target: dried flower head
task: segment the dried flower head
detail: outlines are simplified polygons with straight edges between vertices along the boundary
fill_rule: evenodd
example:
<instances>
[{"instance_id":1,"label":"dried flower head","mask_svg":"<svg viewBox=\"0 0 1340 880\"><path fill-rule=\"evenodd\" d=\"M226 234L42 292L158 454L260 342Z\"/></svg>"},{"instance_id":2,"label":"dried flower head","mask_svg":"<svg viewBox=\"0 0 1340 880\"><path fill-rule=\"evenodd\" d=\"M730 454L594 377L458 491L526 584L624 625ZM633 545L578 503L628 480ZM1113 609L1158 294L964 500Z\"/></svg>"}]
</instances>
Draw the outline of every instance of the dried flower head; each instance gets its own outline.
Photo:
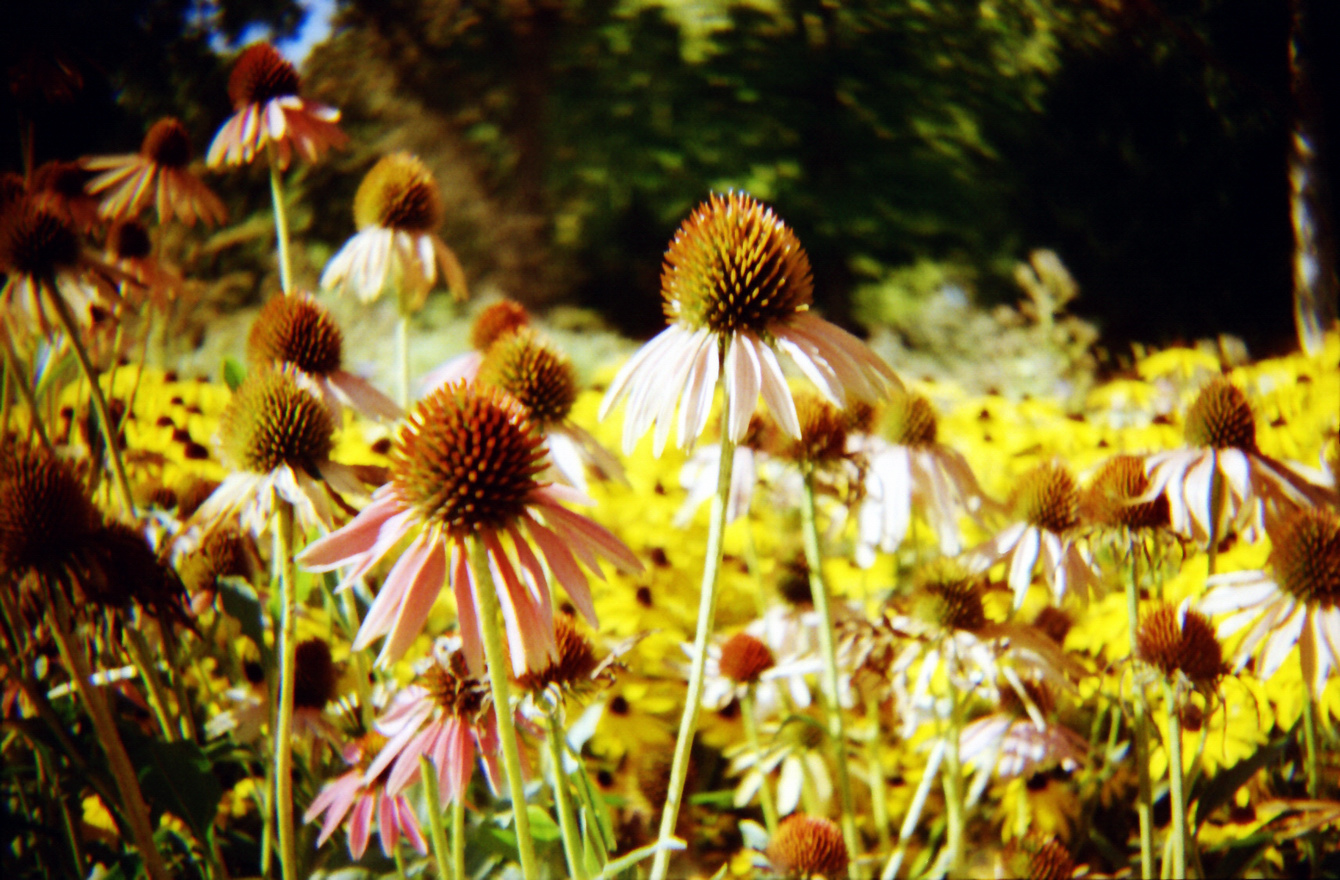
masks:
<instances>
[{"instance_id":1,"label":"dried flower head","mask_svg":"<svg viewBox=\"0 0 1340 880\"><path fill-rule=\"evenodd\" d=\"M299 385L287 369L267 369L253 372L237 390L221 417L220 428L225 450L230 460L246 471L259 474L269 473L283 465L311 474L318 474L317 462L327 460L333 447L334 424L329 411L319 398Z\"/></svg>"},{"instance_id":2,"label":"dried flower head","mask_svg":"<svg viewBox=\"0 0 1340 880\"><path fill-rule=\"evenodd\" d=\"M820 875L831 880L845 875L850 860L841 830L833 821L823 817L795 813L781 822L767 847L766 856L776 871L788 877L809 878Z\"/></svg>"},{"instance_id":3,"label":"dried flower head","mask_svg":"<svg viewBox=\"0 0 1340 880\"><path fill-rule=\"evenodd\" d=\"M820 396L809 392L802 392L795 397L796 411L800 428L799 437L793 438L779 432L772 434L778 456L805 466L823 465L832 463L845 457L848 432L848 420L843 411Z\"/></svg>"},{"instance_id":4,"label":"dried flower head","mask_svg":"<svg viewBox=\"0 0 1340 880\"><path fill-rule=\"evenodd\" d=\"M1207 617L1183 603L1180 607L1161 601L1142 614L1136 635L1137 657L1171 678L1181 673L1197 687L1213 685L1227 670L1214 628Z\"/></svg>"},{"instance_id":5,"label":"dried flower head","mask_svg":"<svg viewBox=\"0 0 1340 880\"><path fill-rule=\"evenodd\" d=\"M479 720L490 705L490 692L487 682L471 676L463 656L459 651L454 651L442 662L433 663L419 678L419 682L435 705L448 715L472 721Z\"/></svg>"},{"instance_id":6,"label":"dried flower head","mask_svg":"<svg viewBox=\"0 0 1340 880\"><path fill-rule=\"evenodd\" d=\"M889 442L899 446L914 447L927 447L935 444L937 439L937 418L931 403L922 395L896 389L890 396L884 411L882 434Z\"/></svg>"},{"instance_id":7,"label":"dried flower head","mask_svg":"<svg viewBox=\"0 0 1340 880\"><path fill-rule=\"evenodd\" d=\"M340 369L342 362L343 334L327 310L307 294L272 296L262 308L252 325L247 340L248 361L255 367L288 362L307 374L321 375L332 373Z\"/></svg>"},{"instance_id":8,"label":"dried flower head","mask_svg":"<svg viewBox=\"0 0 1340 880\"><path fill-rule=\"evenodd\" d=\"M1184 431L1189 446L1220 449L1233 448L1252 453L1256 453L1255 422L1251 407L1244 393L1227 379L1222 377L1212 381L1203 388L1187 412Z\"/></svg>"},{"instance_id":9,"label":"dried flower head","mask_svg":"<svg viewBox=\"0 0 1340 880\"><path fill-rule=\"evenodd\" d=\"M538 694L551 685L565 690L580 691L592 684L592 678L601 664L591 640L582 632L574 618L566 614L560 614L555 617L555 639L557 646L557 657L540 670L527 670L526 674L517 678L519 686L524 690Z\"/></svg>"},{"instance_id":10,"label":"dried flower head","mask_svg":"<svg viewBox=\"0 0 1340 880\"><path fill-rule=\"evenodd\" d=\"M360 230L375 227L418 234L435 232L443 220L443 209L437 185L431 173L420 159L408 153L401 152L388 155L379 160L367 173L356 192L353 211L356 227Z\"/></svg>"},{"instance_id":11,"label":"dried flower head","mask_svg":"<svg viewBox=\"0 0 1340 880\"><path fill-rule=\"evenodd\" d=\"M719 667L721 674L737 684L756 684L764 672L774 667L775 659L767 644L746 632L737 632L722 645Z\"/></svg>"},{"instance_id":12,"label":"dried flower head","mask_svg":"<svg viewBox=\"0 0 1340 880\"><path fill-rule=\"evenodd\" d=\"M530 324L530 315L522 305L511 300L503 299L488 306L481 310L472 323L469 340L471 348L478 352L485 352L497 341Z\"/></svg>"},{"instance_id":13,"label":"dried flower head","mask_svg":"<svg viewBox=\"0 0 1340 880\"><path fill-rule=\"evenodd\" d=\"M236 577L249 579L255 572L257 557L248 537L234 526L222 525L206 532L195 549L182 557L178 564L178 572L188 592L194 595L199 593L211 594L216 590L219 578Z\"/></svg>"},{"instance_id":14,"label":"dried flower head","mask_svg":"<svg viewBox=\"0 0 1340 880\"><path fill-rule=\"evenodd\" d=\"M1035 467L1020 477L1012 495L1010 505L1016 517L1032 526L1057 534L1064 534L1078 523L1079 493L1075 479L1067 467L1059 462L1046 462Z\"/></svg>"},{"instance_id":15,"label":"dried flower head","mask_svg":"<svg viewBox=\"0 0 1340 880\"><path fill-rule=\"evenodd\" d=\"M295 649L295 670L293 700L294 709L320 711L335 697L338 678L338 670L334 662L330 646L324 639L312 638L300 642Z\"/></svg>"},{"instance_id":16,"label":"dried flower head","mask_svg":"<svg viewBox=\"0 0 1340 880\"><path fill-rule=\"evenodd\" d=\"M235 63L229 78L228 93L234 109L241 109L250 104L264 104L272 100L298 94L301 79L295 67L283 57L274 46L267 43L257 43L249 46L241 53Z\"/></svg>"},{"instance_id":17,"label":"dried flower head","mask_svg":"<svg viewBox=\"0 0 1340 880\"><path fill-rule=\"evenodd\" d=\"M498 388L520 403L540 431L563 422L569 415L578 393L576 370L567 356L533 330L521 329L499 339L487 349L481 361L476 381L484 385Z\"/></svg>"},{"instance_id":18,"label":"dried flower head","mask_svg":"<svg viewBox=\"0 0 1340 880\"><path fill-rule=\"evenodd\" d=\"M1326 508L1306 508L1293 515L1272 538L1273 544L1270 559L1279 587L1302 602L1327 608L1340 607L1340 517Z\"/></svg>"},{"instance_id":19,"label":"dried flower head","mask_svg":"<svg viewBox=\"0 0 1340 880\"><path fill-rule=\"evenodd\" d=\"M19 573L26 570L53 574L67 563L71 555L100 527L101 517L91 500L84 482L70 463L43 449L16 444L5 450L5 461L0 472L0 571Z\"/></svg>"},{"instance_id":20,"label":"dried flower head","mask_svg":"<svg viewBox=\"0 0 1340 880\"><path fill-rule=\"evenodd\" d=\"M181 169L189 164L192 153L190 137L185 127L177 118L165 117L154 124L143 139L140 152L143 157L162 167Z\"/></svg>"},{"instance_id":21,"label":"dried flower head","mask_svg":"<svg viewBox=\"0 0 1340 880\"><path fill-rule=\"evenodd\" d=\"M1093 477L1080 499L1080 509L1085 520L1100 526L1119 527L1135 530L1165 528L1170 525L1168 500L1162 494L1150 500L1141 500L1149 490L1151 484L1142 459L1132 455L1117 455L1107 461Z\"/></svg>"},{"instance_id":22,"label":"dried flower head","mask_svg":"<svg viewBox=\"0 0 1340 880\"><path fill-rule=\"evenodd\" d=\"M987 623L981 588L981 576L973 574L952 560L939 560L924 567L917 575L918 588L914 596L914 617L946 631L961 630L969 632L979 632Z\"/></svg>"}]
</instances>

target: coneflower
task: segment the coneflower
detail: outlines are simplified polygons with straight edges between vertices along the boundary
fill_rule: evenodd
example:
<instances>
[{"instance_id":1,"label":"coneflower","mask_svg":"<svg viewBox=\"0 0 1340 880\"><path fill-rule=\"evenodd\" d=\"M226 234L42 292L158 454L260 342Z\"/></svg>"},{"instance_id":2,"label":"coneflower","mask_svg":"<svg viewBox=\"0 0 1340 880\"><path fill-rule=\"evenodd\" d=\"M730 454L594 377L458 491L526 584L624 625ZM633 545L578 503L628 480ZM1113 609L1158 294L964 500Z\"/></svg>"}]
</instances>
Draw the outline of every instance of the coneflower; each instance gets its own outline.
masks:
<instances>
[{"instance_id":1,"label":"coneflower","mask_svg":"<svg viewBox=\"0 0 1340 880\"><path fill-rule=\"evenodd\" d=\"M134 220L149 206L155 207L159 224L178 219L190 226L198 220L212 226L226 221L226 209L218 197L188 169L192 155L191 137L177 118L165 117L156 122L145 135L139 153L93 157L82 160L83 167L98 174L88 185L89 192L102 197L100 212L104 217L117 220Z\"/></svg>"},{"instance_id":2,"label":"coneflower","mask_svg":"<svg viewBox=\"0 0 1340 880\"><path fill-rule=\"evenodd\" d=\"M524 306L511 300L501 299L479 310L472 322L469 334L470 350L452 358L422 376L420 387L426 391L460 381L473 381L485 354L494 343L531 324L531 317Z\"/></svg>"},{"instance_id":3,"label":"coneflower","mask_svg":"<svg viewBox=\"0 0 1340 880\"><path fill-rule=\"evenodd\" d=\"M782 820L766 849L765 854L774 870L785 877L803 880L818 876L831 880L846 874L849 862L849 854L841 831L835 823L823 817L801 814L794 814Z\"/></svg>"}]
</instances>

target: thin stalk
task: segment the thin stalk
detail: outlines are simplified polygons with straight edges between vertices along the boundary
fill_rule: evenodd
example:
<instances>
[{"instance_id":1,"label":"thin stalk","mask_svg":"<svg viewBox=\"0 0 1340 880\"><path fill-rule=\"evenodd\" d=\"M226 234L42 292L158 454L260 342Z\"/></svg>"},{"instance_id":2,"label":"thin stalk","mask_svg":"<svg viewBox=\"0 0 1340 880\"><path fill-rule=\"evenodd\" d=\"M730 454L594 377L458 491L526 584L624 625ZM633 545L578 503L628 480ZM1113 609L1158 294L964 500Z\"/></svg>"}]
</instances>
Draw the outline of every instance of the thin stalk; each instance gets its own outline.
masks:
<instances>
[{"instance_id":1,"label":"thin stalk","mask_svg":"<svg viewBox=\"0 0 1340 880\"><path fill-rule=\"evenodd\" d=\"M713 631L724 549L723 543L735 445L729 436L727 417L730 405L729 387L722 381L723 399L721 410L721 436L717 491L712 503L700 591L700 599L688 687L671 766L671 772L658 833L658 842L665 844L673 838L683 797L691 748L695 734L704 685L707 650ZM650 880L665 880L668 873L671 850L663 846L654 855Z\"/></svg>"},{"instance_id":2,"label":"thin stalk","mask_svg":"<svg viewBox=\"0 0 1340 880\"><path fill-rule=\"evenodd\" d=\"M398 402L402 408L408 409L410 399L409 340L409 332L410 314L401 311L397 323L397 383Z\"/></svg>"},{"instance_id":3,"label":"thin stalk","mask_svg":"<svg viewBox=\"0 0 1340 880\"><path fill-rule=\"evenodd\" d=\"M124 510L132 521L136 518L137 512L125 470L115 425L111 419L108 406L68 306L52 283L43 281L43 286L56 312L90 387L90 394L98 416Z\"/></svg>"},{"instance_id":4,"label":"thin stalk","mask_svg":"<svg viewBox=\"0 0 1340 880\"><path fill-rule=\"evenodd\" d=\"M165 739L169 742L177 742L180 738L179 728L173 724L167 709L167 698L154 661L149 655L148 647L142 633L133 627L126 627L123 631L125 644L133 664L144 683L151 711Z\"/></svg>"},{"instance_id":5,"label":"thin stalk","mask_svg":"<svg viewBox=\"0 0 1340 880\"><path fill-rule=\"evenodd\" d=\"M63 662L69 671L75 689L87 708L98 738L106 754L135 847L139 852L146 872L152 880L166 880L168 875L155 844L147 806L140 788L136 771L130 760L111 714L100 691L90 684L91 671L83 647L75 643L69 625L70 611L63 596L56 592L53 612L50 616L51 629Z\"/></svg>"},{"instance_id":6,"label":"thin stalk","mask_svg":"<svg viewBox=\"0 0 1340 880\"><path fill-rule=\"evenodd\" d=\"M1303 715L1302 722L1304 738L1306 785L1309 799L1316 800L1319 796L1320 784L1317 723L1315 701L1311 682L1305 673L1303 679ZM1318 857L1316 830L1306 833L1303 840L1304 850L1308 863L1308 877L1317 877Z\"/></svg>"},{"instance_id":7,"label":"thin stalk","mask_svg":"<svg viewBox=\"0 0 1340 880\"><path fill-rule=\"evenodd\" d=\"M962 701L957 690L951 683L949 687L950 695L950 714L945 735L946 746L942 782L945 797L946 819L946 877L960 877L964 875L966 817L964 802L964 788L960 750L960 734L962 726Z\"/></svg>"},{"instance_id":8,"label":"thin stalk","mask_svg":"<svg viewBox=\"0 0 1340 880\"><path fill-rule=\"evenodd\" d=\"M844 839L850 858L850 876L857 877L861 848L855 822L855 814L850 775L847 763L845 726L840 702L833 619L827 587L822 572L822 563L816 517L813 472L806 470L802 503L802 532L812 597L819 620L817 629L824 666L822 678L828 738L836 766L841 804L841 825Z\"/></svg>"},{"instance_id":9,"label":"thin stalk","mask_svg":"<svg viewBox=\"0 0 1340 880\"><path fill-rule=\"evenodd\" d=\"M440 877L444 880L461 880L462 874L451 872L451 868L437 774L435 769L426 754L421 754L419 758L421 775L425 786L430 832L430 841ZM464 793L458 793L457 800L462 797Z\"/></svg>"},{"instance_id":10,"label":"thin stalk","mask_svg":"<svg viewBox=\"0 0 1340 880\"><path fill-rule=\"evenodd\" d=\"M560 708L554 705L546 711L546 738L553 767L553 786L564 850L570 877L574 880L589 880L583 857L583 849L564 766L563 750L564 732L559 720Z\"/></svg>"},{"instance_id":11,"label":"thin stalk","mask_svg":"<svg viewBox=\"0 0 1340 880\"><path fill-rule=\"evenodd\" d=\"M292 293L292 280L288 223L283 193L282 178L278 165L276 153L272 143L267 143L267 154L270 178L270 184L277 238L277 248L281 288L286 295Z\"/></svg>"},{"instance_id":12,"label":"thin stalk","mask_svg":"<svg viewBox=\"0 0 1340 880\"><path fill-rule=\"evenodd\" d=\"M761 782L759 790L759 797L769 838L776 833L778 822L778 814L772 792L768 774L763 772L759 763L762 753L755 714L755 685L748 684L740 701L741 716L745 732L747 745L761 776Z\"/></svg>"},{"instance_id":13,"label":"thin stalk","mask_svg":"<svg viewBox=\"0 0 1340 880\"><path fill-rule=\"evenodd\" d=\"M463 797L458 797L452 804L452 836L451 840L452 850L452 865L456 878L466 878L465 847L465 809Z\"/></svg>"},{"instance_id":14,"label":"thin stalk","mask_svg":"<svg viewBox=\"0 0 1340 880\"><path fill-rule=\"evenodd\" d=\"M490 684L514 818L518 852L523 877L527 880L536 880L539 876L525 795L517 733L511 707L509 676L510 663L503 640L499 619L501 608L489 567L483 558L485 554L482 542L475 540L471 542L470 562L475 579L480 621Z\"/></svg>"},{"instance_id":15,"label":"thin stalk","mask_svg":"<svg viewBox=\"0 0 1340 880\"><path fill-rule=\"evenodd\" d=\"M294 512L291 503L282 501L278 504L274 540L274 563L278 570L281 601L281 618L279 638L279 696L274 727L274 802L282 877L286 880L296 880L298 872L293 806L292 777L292 742L294 698L296 683L296 569L293 557Z\"/></svg>"},{"instance_id":16,"label":"thin stalk","mask_svg":"<svg viewBox=\"0 0 1340 880\"><path fill-rule=\"evenodd\" d=\"M1187 820L1182 759L1181 725L1176 706L1174 689L1165 678L1163 684L1166 707L1168 713L1169 793L1171 804L1171 866L1165 864L1164 873L1177 878L1186 877L1187 853Z\"/></svg>"},{"instance_id":17,"label":"thin stalk","mask_svg":"<svg viewBox=\"0 0 1340 880\"><path fill-rule=\"evenodd\" d=\"M1209 495L1210 521L1208 531L1207 564L1207 576L1212 576L1216 573L1219 538L1218 530L1220 515L1220 511L1224 501L1223 494L1223 482L1218 470L1218 451L1213 449L1211 453L1212 459L1208 491Z\"/></svg>"},{"instance_id":18,"label":"thin stalk","mask_svg":"<svg viewBox=\"0 0 1340 880\"><path fill-rule=\"evenodd\" d=\"M6 368L6 376L12 376L12 381L27 405L30 417L29 422L30 429L36 432L44 447L50 450L52 445L45 428L45 422L26 372L18 357L11 338L7 332L0 332L0 338L4 339Z\"/></svg>"},{"instance_id":19,"label":"thin stalk","mask_svg":"<svg viewBox=\"0 0 1340 880\"><path fill-rule=\"evenodd\" d=\"M878 699L868 698L866 702L866 714L874 723L874 733L867 744L867 761L872 803L872 813L876 828L881 852L890 851L892 844L884 775L879 746L879 715L880 711Z\"/></svg>"},{"instance_id":20,"label":"thin stalk","mask_svg":"<svg viewBox=\"0 0 1340 880\"><path fill-rule=\"evenodd\" d=\"M908 845L915 831L942 763L946 745L943 739L934 742L921 779L910 803L899 832L898 844L881 873L880 880L892 880L897 876L906 855Z\"/></svg>"},{"instance_id":21,"label":"thin stalk","mask_svg":"<svg viewBox=\"0 0 1340 880\"><path fill-rule=\"evenodd\" d=\"M1137 693L1132 704L1132 710L1138 780L1138 794L1137 809L1140 832L1141 877L1154 877L1153 814L1152 787L1149 768L1149 733L1144 702L1141 694ZM1128 624L1132 659L1138 654L1137 634L1139 618L1138 552L1133 538L1131 544L1131 576L1126 585Z\"/></svg>"}]
</instances>

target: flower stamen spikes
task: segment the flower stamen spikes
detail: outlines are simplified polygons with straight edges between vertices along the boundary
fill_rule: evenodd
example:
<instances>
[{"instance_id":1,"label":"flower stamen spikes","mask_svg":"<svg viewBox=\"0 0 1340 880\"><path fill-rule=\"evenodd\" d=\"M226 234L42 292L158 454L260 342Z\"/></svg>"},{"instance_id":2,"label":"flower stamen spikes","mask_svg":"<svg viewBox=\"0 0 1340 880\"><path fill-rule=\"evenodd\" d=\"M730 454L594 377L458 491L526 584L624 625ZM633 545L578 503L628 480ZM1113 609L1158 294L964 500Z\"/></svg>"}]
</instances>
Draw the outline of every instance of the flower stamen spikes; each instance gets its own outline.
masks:
<instances>
[{"instance_id":1,"label":"flower stamen spikes","mask_svg":"<svg viewBox=\"0 0 1340 880\"><path fill-rule=\"evenodd\" d=\"M883 436L892 444L916 448L934 445L937 439L938 426L935 412L929 401L922 395L895 389L891 394L883 415Z\"/></svg>"},{"instance_id":2,"label":"flower stamen spikes","mask_svg":"<svg viewBox=\"0 0 1340 880\"><path fill-rule=\"evenodd\" d=\"M1292 516L1273 538L1274 544L1270 559L1280 587L1302 602L1333 609L1340 604L1340 517L1325 508L1305 508Z\"/></svg>"},{"instance_id":3,"label":"flower stamen spikes","mask_svg":"<svg viewBox=\"0 0 1340 880\"><path fill-rule=\"evenodd\" d=\"M1214 627L1205 615L1189 607L1187 603L1177 606L1160 601L1142 615L1136 634L1137 656L1171 680L1180 673L1197 688L1213 686L1227 670Z\"/></svg>"},{"instance_id":4,"label":"flower stamen spikes","mask_svg":"<svg viewBox=\"0 0 1340 880\"><path fill-rule=\"evenodd\" d=\"M824 817L799 814L793 814L782 821L767 847L766 854L774 869L785 877L808 878L821 875L825 878L840 878L846 874L849 861L849 854L841 831L837 824Z\"/></svg>"},{"instance_id":5,"label":"flower stamen spikes","mask_svg":"<svg viewBox=\"0 0 1340 880\"><path fill-rule=\"evenodd\" d=\"M1202 389L1187 412L1185 424L1185 436L1189 446L1220 449L1234 448L1251 453L1257 452L1254 416L1250 405L1244 393L1227 379L1221 377L1212 381Z\"/></svg>"},{"instance_id":6,"label":"flower stamen spikes","mask_svg":"<svg viewBox=\"0 0 1340 880\"><path fill-rule=\"evenodd\" d=\"M746 632L738 632L722 645L719 666L722 675L738 684L757 684L764 673L775 665L775 658L766 643Z\"/></svg>"},{"instance_id":7,"label":"flower stamen spikes","mask_svg":"<svg viewBox=\"0 0 1340 880\"><path fill-rule=\"evenodd\" d=\"M1135 531L1169 527L1170 523L1169 504L1166 496L1160 495L1150 500L1141 500L1147 493L1151 484L1142 459L1132 455L1117 455L1107 461L1094 476L1082 496L1080 506L1086 520L1100 526L1121 527Z\"/></svg>"},{"instance_id":8,"label":"flower stamen spikes","mask_svg":"<svg viewBox=\"0 0 1340 880\"><path fill-rule=\"evenodd\" d=\"M540 430L564 422L577 398L578 390L576 371L568 357L533 330L524 328L503 336L488 348L482 359L476 381L485 386L497 387L520 403Z\"/></svg>"},{"instance_id":9,"label":"flower stamen spikes","mask_svg":"<svg viewBox=\"0 0 1340 880\"><path fill-rule=\"evenodd\" d=\"M272 296L263 307L252 325L247 342L248 360L255 366L288 362L309 375L325 375L341 368L343 339L342 332L326 310L308 295Z\"/></svg>"},{"instance_id":10,"label":"flower stamen spikes","mask_svg":"<svg viewBox=\"0 0 1340 880\"><path fill-rule=\"evenodd\" d=\"M1065 466L1057 462L1048 462L1039 465L1028 472L1021 478L1015 489L1011 504L1016 516L1030 525L1057 534L1064 534L1078 523L1079 495L1075 478Z\"/></svg>"},{"instance_id":11,"label":"flower stamen spikes","mask_svg":"<svg viewBox=\"0 0 1340 880\"><path fill-rule=\"evenodd\" d=\"M260 474L269 473L284 464L313 475L318 473L317 462L328 459L333 446L334 423L329 411L319 398L298 385L289 369L268 369L253 373L238 389L221 418L221 434L228 457L244 470Z\"/></svg>"}]
</instances>

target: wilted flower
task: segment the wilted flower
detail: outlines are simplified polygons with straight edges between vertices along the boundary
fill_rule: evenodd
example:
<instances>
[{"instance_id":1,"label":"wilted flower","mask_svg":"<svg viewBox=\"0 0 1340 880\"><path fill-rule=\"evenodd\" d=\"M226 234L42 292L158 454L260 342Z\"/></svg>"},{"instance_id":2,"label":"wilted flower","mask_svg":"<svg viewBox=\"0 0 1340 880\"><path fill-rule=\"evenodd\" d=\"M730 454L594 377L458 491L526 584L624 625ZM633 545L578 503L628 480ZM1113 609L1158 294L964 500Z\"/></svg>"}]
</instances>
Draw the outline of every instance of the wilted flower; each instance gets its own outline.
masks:
<instances>
[{"instance_id":1,"label":"wilted flower","mask_svg":"<svg viewBox=\"0 0 1340 880\"><path fill-rule=\"evenodd\" d=\"M89 193L102 195L100 213L105 217L120 220L134 220L150 205L154 205L160 224L175 218L191 226L199 219L209 225L218 225L226 220L226 211L222 202L203 182L188 170L191 157L190 137L180 121L167 116L154 124L145 137L139 153L86 158L82 162L84 168L99 173L88 185Z\"/></svg>"}]
</instances>

